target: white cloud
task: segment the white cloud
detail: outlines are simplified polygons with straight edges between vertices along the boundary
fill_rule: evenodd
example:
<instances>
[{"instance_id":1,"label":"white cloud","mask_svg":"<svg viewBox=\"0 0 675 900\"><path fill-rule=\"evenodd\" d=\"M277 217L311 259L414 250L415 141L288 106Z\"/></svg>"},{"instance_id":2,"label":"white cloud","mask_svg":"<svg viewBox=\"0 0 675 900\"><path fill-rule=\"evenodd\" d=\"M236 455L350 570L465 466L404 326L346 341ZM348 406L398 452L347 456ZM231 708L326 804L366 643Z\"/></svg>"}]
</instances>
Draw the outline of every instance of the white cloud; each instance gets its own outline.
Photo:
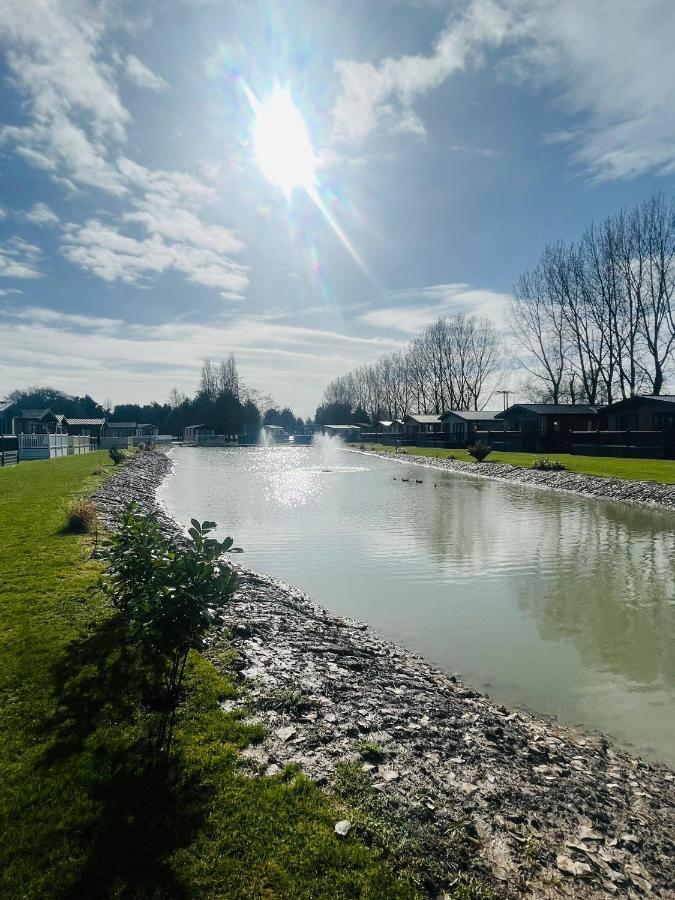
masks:
<instances>
[{"instance_id":1,"label":"white cloud","mask_svg":"<svg viewBox=\"0 0 675 900\"><path fill-rule=\"evenodd\" d=\"M59 223L58 217L48 205L44 203L36 203L32 209L23 213L22 217L27 221L33 224L40 225L55 225Z\"/></svg>"},{"instance_id":2,"label":"white cloud","mask_svg":"<svg viewBox=\"0 0 675 900\"><path fill-rule=\"evenodd\" d=\"M334 138L338 140L352 140L364 138L381 125L389 130L424 135L425 127L412 107L416 99L441 85L454 73L462 70L470 63L478 63L482 48L499 46L508 36L511 18L509 13L493 0L475 0L459 19L455 19L439 34L429 55L412 55L395 58L388 57L376 66L368 62L340 61L335 65L341 89L333 110Z\"/></svg>"},{"instance_id":3,"label":"white cloud","mask_svg":"<svg viewBox=\"0 0 675 900\"><path fill-rule=\"evenodd\" d=\"M672 40L675 33L675 4L670 0L593 0L470 0L461 16L453 18L438 34L431 53L383 59L380 63L341 61L335 66L341 87L333 111L334 139L346 141L362 140L377 129L424 134L425 125L413 107L418 99L470 65L482 65L487 51L501 48L503 53L498 65L498 74L553 91L561 109L578 122L574 128L561 129L552 139L568 141L574 161L598 180L625 178L649 172L668 174L675 171L675 119L673 115L675 70Z\"/></svg>"},{"instance_id":4,"label":"white cloud","mask_svg":"<svg viewBox=\"0 0 675 900\"><path fill-rule=\"evenodd\" d=\"M248 284L248 275L245 267L212 250L180 242L169 243L156 233L147 238L139 239L123 234L115 228L92 218L83 225L66 225L62 249L63 255L72 263L109 282L120 281L135 284L148 275L174 270L181 272L193 282L218 289L227 299L240 299Z\"/></svg>"},{"instance_id":5,"label":"white cloud","mask_svg":"<svg viewBox=\"0 0 675 900\"><path fill-rule=\"evenodd\" d=\"M110 396L115 402L163 400L173 386L192 394L196 388L203 359L217 359L234 349L244 382L292 405L301 415L313 414L324 386L331 378L376 357L400 348L400 342L375 338L360 338L328 331L286 325L244 316L203 324L173 322L155 326L137 325L93 317L75 316L37 308L0 311L0 346L7 349L0 359L0 382L18 387L38 381L57 384L62 388L77 393L89 392L98 397Z\"/></svg>"},{"instance_id":6,"label":"white cloud","mask_svg":"<svg viewBox=\"0 0 675 900\"><path fill-rule=\"evenodd\" d=\"M13 143L18 153L32 165L54 173L63 172L73 181L121 194L124 188L115 169L106 161L107 143L124 141L130 115L119 98L110 66L99 57L104 28L100 8L81 2L64 3L57 0L5 0L0 11L0 37L5 47L5 58L11 81L24 98L29 122L22 126L6 126L0 130L0 141Z\"/></svg>"},{"instance_id":7,"label":"white cloud","mask_svg":"<svg viewBox=\"0 0 675 900\"><path fill-rule=\"evenodd\" d=\"M511 66L517 77L552 87L559 91L563 106L579 120L579 126L558 137L568 139L575 161L600 181L635 176L651 171L665 175L675 171L675 123L674 110L675 58L671 52L675 31L675 5L669 0L647 0L639 4L630 0L595 0L591 3L574 0L529 0L517 3L522 39L515 50Z\"/></svg>"},{"instance_id":8,"label":"white cloud","mask_svg":"<svg viewBox=\"0 0 675 900\"><path fill-rule=\"evenodd\" d=\"M125 71L128 78L141 87L155 91L159 91L164 90L167 86L166 81L152 71L139 59L133 55L127 55L125 61Z\"/></svg>"},{"instance_id":9,"label":"white cloud","mask_svg":"<svg viewBox=\"0 0 675 900\"><path fill-rule=\"evenodd\" d=\"M439 318L457 312L487 316L500 328L503 324L504 311L510 295L488 290L473 288L469 285L461 283L439 285L390 293L387 298L390 305L372 310L359 316L360 321L375 328L397 331L411 336L419 332Z\"/></svg>"},{"instance_id":10,"label":"white cloud","mask_svg":"<svg viewBox=\"0 0 675 900\"><path fill-rule=\"evenodd\" d=\"M0 245L0 278L7 278L24 280L41 278L41 273L38 268L41 252L39 248L18 237L13 237Z\"/></svg>"}]
</instances>

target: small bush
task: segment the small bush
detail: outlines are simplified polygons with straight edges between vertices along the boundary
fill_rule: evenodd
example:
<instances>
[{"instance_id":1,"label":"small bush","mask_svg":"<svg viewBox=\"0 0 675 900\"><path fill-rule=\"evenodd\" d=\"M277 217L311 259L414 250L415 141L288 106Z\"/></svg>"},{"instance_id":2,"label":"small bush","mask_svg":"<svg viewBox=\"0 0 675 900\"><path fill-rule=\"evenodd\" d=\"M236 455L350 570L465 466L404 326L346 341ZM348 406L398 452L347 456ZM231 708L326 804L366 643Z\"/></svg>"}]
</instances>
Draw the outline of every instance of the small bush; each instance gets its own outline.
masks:
<instances>
[{"instance_id":1,"label":"small bush","mask_svg":"<svg viewBox=\"0 0 675 900\"><path fill-rule=\"evenodd\" d=\"M66 515L67 523L67 530L72 532L83 533L91 532L95 529L97 521L97 512L93 503L87 499L79 499L71 502L68 507Z\"/></svg>"},{"instance_id":2,"label":"small bush","mask_svg":"<svg viewBox=\"0 0 675 900\"><path fill-rule=\"evenodd\" d=\"M359 446L359 449L363 451L367 449L366 448L365 444L361 443Z\"/></svg>"},{"instance_id":3,"label":"small bush","mask_svg":"<svg viewBox=\"0 0 675 900\"><path fill-rule=\"evenodd\" d=\"M467 450L470 456L477 462L481 462L486 459L488 455L492 452L492 447L484 442L477 442L476 444L468 447Z\"/></svg>"},{"instance_id":4,"label":"small bush","mask_svg":"<svg viewBox=\"0 0 675 900\"><path fill-rule=\"evenodd\" d=\"M384 761L386 754L382 747L376 743L367 741L364 741L357 746L357 750L361 758L365 761L377 765Z\"/></svg>"},{"instance_id":5,"label":"small bush","mask_svg":"<svg viewBox=\"0 0 675 900\"><path fill-rule=\"evenodd\" d=\"M551 459L547 457L542 457L534 460L531 466L532 469L544 471L562 471L567 469L564 464L556 460Z\"/></svg>"},{"instance_id":6,"label":"small bush","mask_svg":"<svg viewBox=\"0 0 675 900\"><path fill-rule=\"evenodd\" d=\"M126 451L118 447L112 447L109 451L109 455L112 462L117 465L124 461L128 456Z\"/></svg>"},{"instance_id":7,"label":"small bush","mask_svg":"<svg viewBox=\"0 0 675 900\"><path fill-rule=\"evenodd\" d=\"M98 463L93 472L93 474L97 476L103 475L105 471L104 467L102 463Z\"/></svg>"}]
</instances>

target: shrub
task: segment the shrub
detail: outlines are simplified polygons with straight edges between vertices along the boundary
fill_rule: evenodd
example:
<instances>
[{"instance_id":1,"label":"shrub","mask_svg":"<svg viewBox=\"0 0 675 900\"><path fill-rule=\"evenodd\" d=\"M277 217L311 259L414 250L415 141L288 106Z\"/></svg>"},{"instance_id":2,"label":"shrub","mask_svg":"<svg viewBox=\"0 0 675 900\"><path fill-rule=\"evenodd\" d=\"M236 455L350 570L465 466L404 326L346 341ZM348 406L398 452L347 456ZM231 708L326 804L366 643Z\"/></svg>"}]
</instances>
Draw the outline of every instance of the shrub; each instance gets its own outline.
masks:
<instances>
[{"instance_id":1,"label":"shrub","mask_svg":"<svg viewBox=\"0 0 675 900\"><path fill-rule=\"evenodd\" d=\"M357 746L357 749L361 758L365 761L377 765L384 761L386 754L382 747L376 743L368 741L364 741Z\"/></svg>"},{"instance_id":2,"label":"shrub","mask_svg":"<svg viewBox=\"0 0 675 900\"><path fill-rule=\"evenodd\" d=\"M93 472L93 474L98 476L103 475L105 471L104 467L102 463L98 463Z\"/></svg>"},{"instance_id":3,"label":"shrub","mask_svg":"<svg viewBox=\"0 0 675 900\"><path fill-rule=\"evenodd\" d=\"M118 447L113 447L109 449L109 455L111 460L115 465L119 464L127 458L127 454L126 451Z\"/></svg>"},{"instance_id":4,"label":"shrub","mask_svg":"<svg viewBox=\"0 0 675 900\"><path fill-rule=\"evenodd\" d=\"M475 444L468 447L467 450L470 456L477 462L482 462L492 451L492 446L480 441Z\"/></svg>"},{"instance_id":5,"label":"shrub","mask_svg":"<svg viewBox=\"0 0 675 900\"><path fill-rule=\"evenodd\" d=\"M97 523L97 512L93 503L87 499L74 500L69 504L66 513L67 527L67 531L82 533L92 532L95 528Z\"/></svg>"},{"instance_id":6,"label":"shrub","mask_svg":"<svg viewBox=\"0 0 675 900\"><path fill-rule=\"evenodd\" d=\"M232 537L220 542L207 536L217 525L213 522L192 520L187 544L177 545L163 535L155 516L140 514L134 502L124 508L116 531L107 546L106 555L108 567L101 584L128 621L133 634L165 681L166 711L162 718L156 744L156 752L170 752L176 703L181 692L188 654L191 649L203 650L207 629L222 625L224 606L237 588L237 576L230 566L222 562L222 557L233 545Z\"/></svg>"},{"instance_id":7,"label":"shrub","mask_svg":"<svg viewBox=\"0 0 675 900\"><path fill-rule=\"evenodd\" d=\"M547 457L541 457L534 460L531 465L531 469L546 471L558 471L567 470L564 464L556 460L551 459Z\"/></svg>"}]
</instances>

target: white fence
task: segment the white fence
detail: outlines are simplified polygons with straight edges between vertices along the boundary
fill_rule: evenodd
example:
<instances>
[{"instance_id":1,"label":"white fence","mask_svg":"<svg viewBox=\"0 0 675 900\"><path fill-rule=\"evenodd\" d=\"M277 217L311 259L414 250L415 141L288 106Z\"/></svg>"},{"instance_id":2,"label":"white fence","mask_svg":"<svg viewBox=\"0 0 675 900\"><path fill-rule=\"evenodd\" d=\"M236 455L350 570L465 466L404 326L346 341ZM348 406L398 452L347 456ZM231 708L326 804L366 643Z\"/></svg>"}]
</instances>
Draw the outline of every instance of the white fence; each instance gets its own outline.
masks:
<instances>
[{"instance_id":1,"label":"white fence","mask_svg":"<svg viewBox=\"0 0 675 900\"><path fill-rule=\"evenodd\" d=\"M76 436L64 434L19 434L18 439L18 455L19 461L43 459L48 459L91 452L94 448L90 436Z\"/></svg>"}]
</instances>

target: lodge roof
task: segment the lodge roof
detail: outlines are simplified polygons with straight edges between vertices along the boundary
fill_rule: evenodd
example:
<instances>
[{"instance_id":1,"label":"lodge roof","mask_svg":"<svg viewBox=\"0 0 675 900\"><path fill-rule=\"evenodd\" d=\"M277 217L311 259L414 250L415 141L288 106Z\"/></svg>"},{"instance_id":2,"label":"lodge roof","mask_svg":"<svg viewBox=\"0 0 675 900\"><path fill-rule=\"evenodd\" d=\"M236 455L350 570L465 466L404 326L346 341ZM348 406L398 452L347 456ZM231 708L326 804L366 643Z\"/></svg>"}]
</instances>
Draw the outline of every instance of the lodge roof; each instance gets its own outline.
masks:
<instances>
[{"instance_id":1,"label":"lodge roof","mask_svg":"<svg viewBox=\"0 0 675 900\"><path fill-rule=\"evenodd\" d=\"M412 420L420 424L439 423L442 417L438 414L416 414L408 413L403 421Z\"/></svg>"},{"instance_id":2,"label":"lodge roof","mask_svg":"<svg viewBox=\"0 0 675 900\"><path fill-rule=\"evenodd\" d=\"M102 426L106 423L106 418L76 418L66 417L65 421L68 425L89 426L87 425L96 426Z\"/></svg>"},{"instance_id":3,"label":"lodge roof","mask_svg":"<svg viewBox=\"0 0 675 900\"><path fill-rule=\"evenodd\" d=\"M500 411L496 410L448 410L441 415L441 420L442 420L451 415L458 417L467 421L486 421L495 419Z\"/></svg>"},{"instance_id":4,"label":"lodge roof","mask_svg":"<svg viewBox=\"0 0 675 900\"><path fill-rule=\"evenodd\" d=\"M598 410L594 407L586 404L515 404L505 410L497 414L494 418L500 418L505 417L514 412L521 410L537 415L596 415Z\"/></svg>"},{"instance_id":5,"label":"lodge roof","mask_svg":"<svg viewBox=\"0 0 675 900\"><path fill-rule=\"evenodd\" d=\"M26 419L37 419L39 420L43 418L47 415L54 415L58 420L59 416L55 414L48 408L44 409L21 409L19 412L19 417ZM63 419L63 416L59 417Z\"/></svg>"}]
</instances>

